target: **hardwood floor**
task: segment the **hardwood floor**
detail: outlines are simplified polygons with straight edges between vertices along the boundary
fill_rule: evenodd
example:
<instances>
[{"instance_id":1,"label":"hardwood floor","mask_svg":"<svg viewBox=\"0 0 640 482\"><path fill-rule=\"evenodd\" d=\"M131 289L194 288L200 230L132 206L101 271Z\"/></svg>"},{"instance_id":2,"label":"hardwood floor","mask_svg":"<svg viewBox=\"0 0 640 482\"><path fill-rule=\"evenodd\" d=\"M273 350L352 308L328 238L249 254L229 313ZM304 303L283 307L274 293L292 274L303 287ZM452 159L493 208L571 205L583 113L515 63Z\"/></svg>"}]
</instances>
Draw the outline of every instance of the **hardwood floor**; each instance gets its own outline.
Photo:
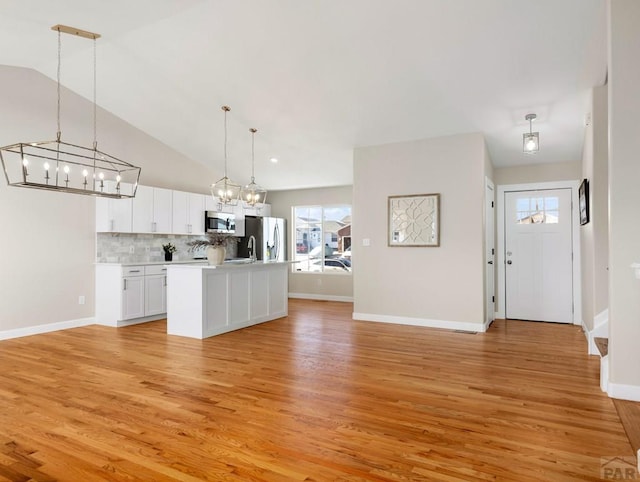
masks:
<instances>
[{"instance_id":1,"label":"hardwood floor","mask_svg":"<svg viewBox=\"0 0 640 482\"><path fill-rule=\"evenodd\" d=\"M599 480L601 458L634 456L612 401L599 390L599 358L587 356L585 335L576 326L497 320L484 335L406 326L351 321L352 304L290 300L290 317L204 340L166 336L164 321L118 329L93 326L0 342L0 481L55 480L85 481L104 480L491 480Z\"/></svg>"}]
</instances>

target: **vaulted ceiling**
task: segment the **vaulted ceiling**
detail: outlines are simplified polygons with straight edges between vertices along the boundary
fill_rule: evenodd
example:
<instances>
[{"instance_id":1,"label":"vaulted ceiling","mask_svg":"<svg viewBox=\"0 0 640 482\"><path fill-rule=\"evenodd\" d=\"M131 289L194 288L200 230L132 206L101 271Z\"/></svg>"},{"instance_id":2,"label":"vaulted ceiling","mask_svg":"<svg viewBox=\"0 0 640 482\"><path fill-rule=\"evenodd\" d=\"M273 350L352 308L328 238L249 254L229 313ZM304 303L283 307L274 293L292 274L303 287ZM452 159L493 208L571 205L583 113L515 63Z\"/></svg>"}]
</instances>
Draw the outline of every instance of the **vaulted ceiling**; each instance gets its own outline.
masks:
<instances>
[{"instance_id":1,"label":"vaulted ceiling","mask_svg":"<svg viewBox=\"0 0 640 482\"><path fill-rule=\"evenodd\" d=\"M229 104L229 174L240 182L247 182L250 174L250 127L256 127L256 180L270 189L282 189L350 184L352 180L352 149L356 147L469 132L483 132L495 167L581 160L589 89L606 80L605 2L594 0L114 0L6 0L0 2L0 64L33 68L55 80L57 61L57 34L49 28L58 23L102 34L97 43L98 105L188 156L221 172L223 162L223 104ZM92 43L68 35L62 39L62 84L92 100ZM536 156L522 154L522 133L529 129L524 117L530 111L539 115L533 129L540 132L541 150Z\"/></svg>"}]
</instances>

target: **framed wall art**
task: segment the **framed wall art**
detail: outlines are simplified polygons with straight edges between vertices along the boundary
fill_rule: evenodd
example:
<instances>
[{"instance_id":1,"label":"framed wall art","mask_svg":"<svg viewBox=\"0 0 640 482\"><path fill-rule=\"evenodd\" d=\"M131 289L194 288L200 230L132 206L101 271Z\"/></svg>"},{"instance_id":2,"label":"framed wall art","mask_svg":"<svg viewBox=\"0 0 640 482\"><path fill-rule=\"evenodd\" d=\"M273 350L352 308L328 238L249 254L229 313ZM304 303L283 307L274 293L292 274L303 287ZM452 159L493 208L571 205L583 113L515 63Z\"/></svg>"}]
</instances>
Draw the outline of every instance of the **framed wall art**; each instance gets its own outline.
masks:
<instances>
[{"instance_id":1,"label":"framed wall art","mask_svg":"<svg viewBox=\"0 0 640 482\"><path fill-rule=\"evenodd\" d=\"M424 194L397 196L388 196L388 247L438 247L440 243L440 193L434 194Z\"/></svg>"},{"instance_id":2,"label":"framed wall art","mask_svg":"<svg viewBox=\"0 0 640 482\"><path fill-rule=\"evenodd\" d=\"M579 206L580 224L583 225L587 224L589 221L589 183L587 179L584 179L581 184L579 188Z\"/></svg>"}]
</instances>

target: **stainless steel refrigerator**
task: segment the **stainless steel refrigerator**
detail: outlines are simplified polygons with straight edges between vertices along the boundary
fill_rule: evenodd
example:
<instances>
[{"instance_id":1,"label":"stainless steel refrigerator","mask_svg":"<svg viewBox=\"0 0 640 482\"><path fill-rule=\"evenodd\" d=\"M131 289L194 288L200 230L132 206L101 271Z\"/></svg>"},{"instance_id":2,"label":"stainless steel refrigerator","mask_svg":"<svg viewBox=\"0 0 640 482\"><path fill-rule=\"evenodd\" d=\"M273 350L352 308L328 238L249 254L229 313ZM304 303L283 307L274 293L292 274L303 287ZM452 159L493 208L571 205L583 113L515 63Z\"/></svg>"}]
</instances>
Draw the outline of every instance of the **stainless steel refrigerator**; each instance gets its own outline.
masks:
<instances>
[{"instance_id":1,"label":"stainless steel refrigerator","mask_svg":"<svg viewBox=\"0 0 640 482\"><path fill-rule=\"evenodd\" d=\"M265 217L245 216L245 235L240 241L238 245L238 257L250 257L249 242L251 236L255 236L256 246L256 258L259 260L274 260L283 261L287 260L286 225L286 220L282 218Z\"/></svg>"}]
</instances>

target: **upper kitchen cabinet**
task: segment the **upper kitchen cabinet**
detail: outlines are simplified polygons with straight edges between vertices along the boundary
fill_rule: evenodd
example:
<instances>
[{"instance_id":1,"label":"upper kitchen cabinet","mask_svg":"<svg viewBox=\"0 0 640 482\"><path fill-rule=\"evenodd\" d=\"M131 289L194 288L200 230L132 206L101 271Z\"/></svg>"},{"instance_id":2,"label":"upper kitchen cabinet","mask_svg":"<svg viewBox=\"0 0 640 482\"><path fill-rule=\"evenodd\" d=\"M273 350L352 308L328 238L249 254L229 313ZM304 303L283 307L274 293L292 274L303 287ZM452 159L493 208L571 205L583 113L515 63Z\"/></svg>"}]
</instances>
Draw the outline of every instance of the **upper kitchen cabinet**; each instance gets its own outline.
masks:
<instances>
[{"instance_id":1,"label":"upper kitchen cabinet","mask_svg":"<svg viewBox=\"0 0 640 482\"><path fill-rule=\"evenodd\" d=\"M172 191L167 189L158 188L143 186L138 186L137 192L132 204L132 231L135 233L171 233L172 199Z\"/></svg>"},{"instance_id":2,"label":"upper kitchen cabinet","mask_svg":"<svg viewBox=\"0 0 640 482\"><path fill-rule=\"evenodd\" d=\"M259 204L253 207L249 206L244 207L244 212L245 216L269 217L271 216L271 204Z\"/></svg>"},{"instance_id":3,"label":"upper kitchen cabinet","mask_svg":"<svg viewBox=\"0 0 640 482\"><path fill-rule=\"evenodd\" d=\"M173 214L172 225L172 230L174 234L190 234L199 235L204 234L204 224L205 196L200 194L177 191L172 191L172 210Z\"/></svg>"},{"instance_id":4,"label":"upper kitchen cabinet","mask_svg":"<svg viewBox=\"0 0 640 482\"><path fill-rule=\"evenodd\" d=\"M119 199L98 197L96 199L96 232L107 232L132 233L132 198ZM122 188L128 192L132 190L132 186L123 184ZM103 181L108 184L111 181Z\"/></svg>"}]
</instances>

